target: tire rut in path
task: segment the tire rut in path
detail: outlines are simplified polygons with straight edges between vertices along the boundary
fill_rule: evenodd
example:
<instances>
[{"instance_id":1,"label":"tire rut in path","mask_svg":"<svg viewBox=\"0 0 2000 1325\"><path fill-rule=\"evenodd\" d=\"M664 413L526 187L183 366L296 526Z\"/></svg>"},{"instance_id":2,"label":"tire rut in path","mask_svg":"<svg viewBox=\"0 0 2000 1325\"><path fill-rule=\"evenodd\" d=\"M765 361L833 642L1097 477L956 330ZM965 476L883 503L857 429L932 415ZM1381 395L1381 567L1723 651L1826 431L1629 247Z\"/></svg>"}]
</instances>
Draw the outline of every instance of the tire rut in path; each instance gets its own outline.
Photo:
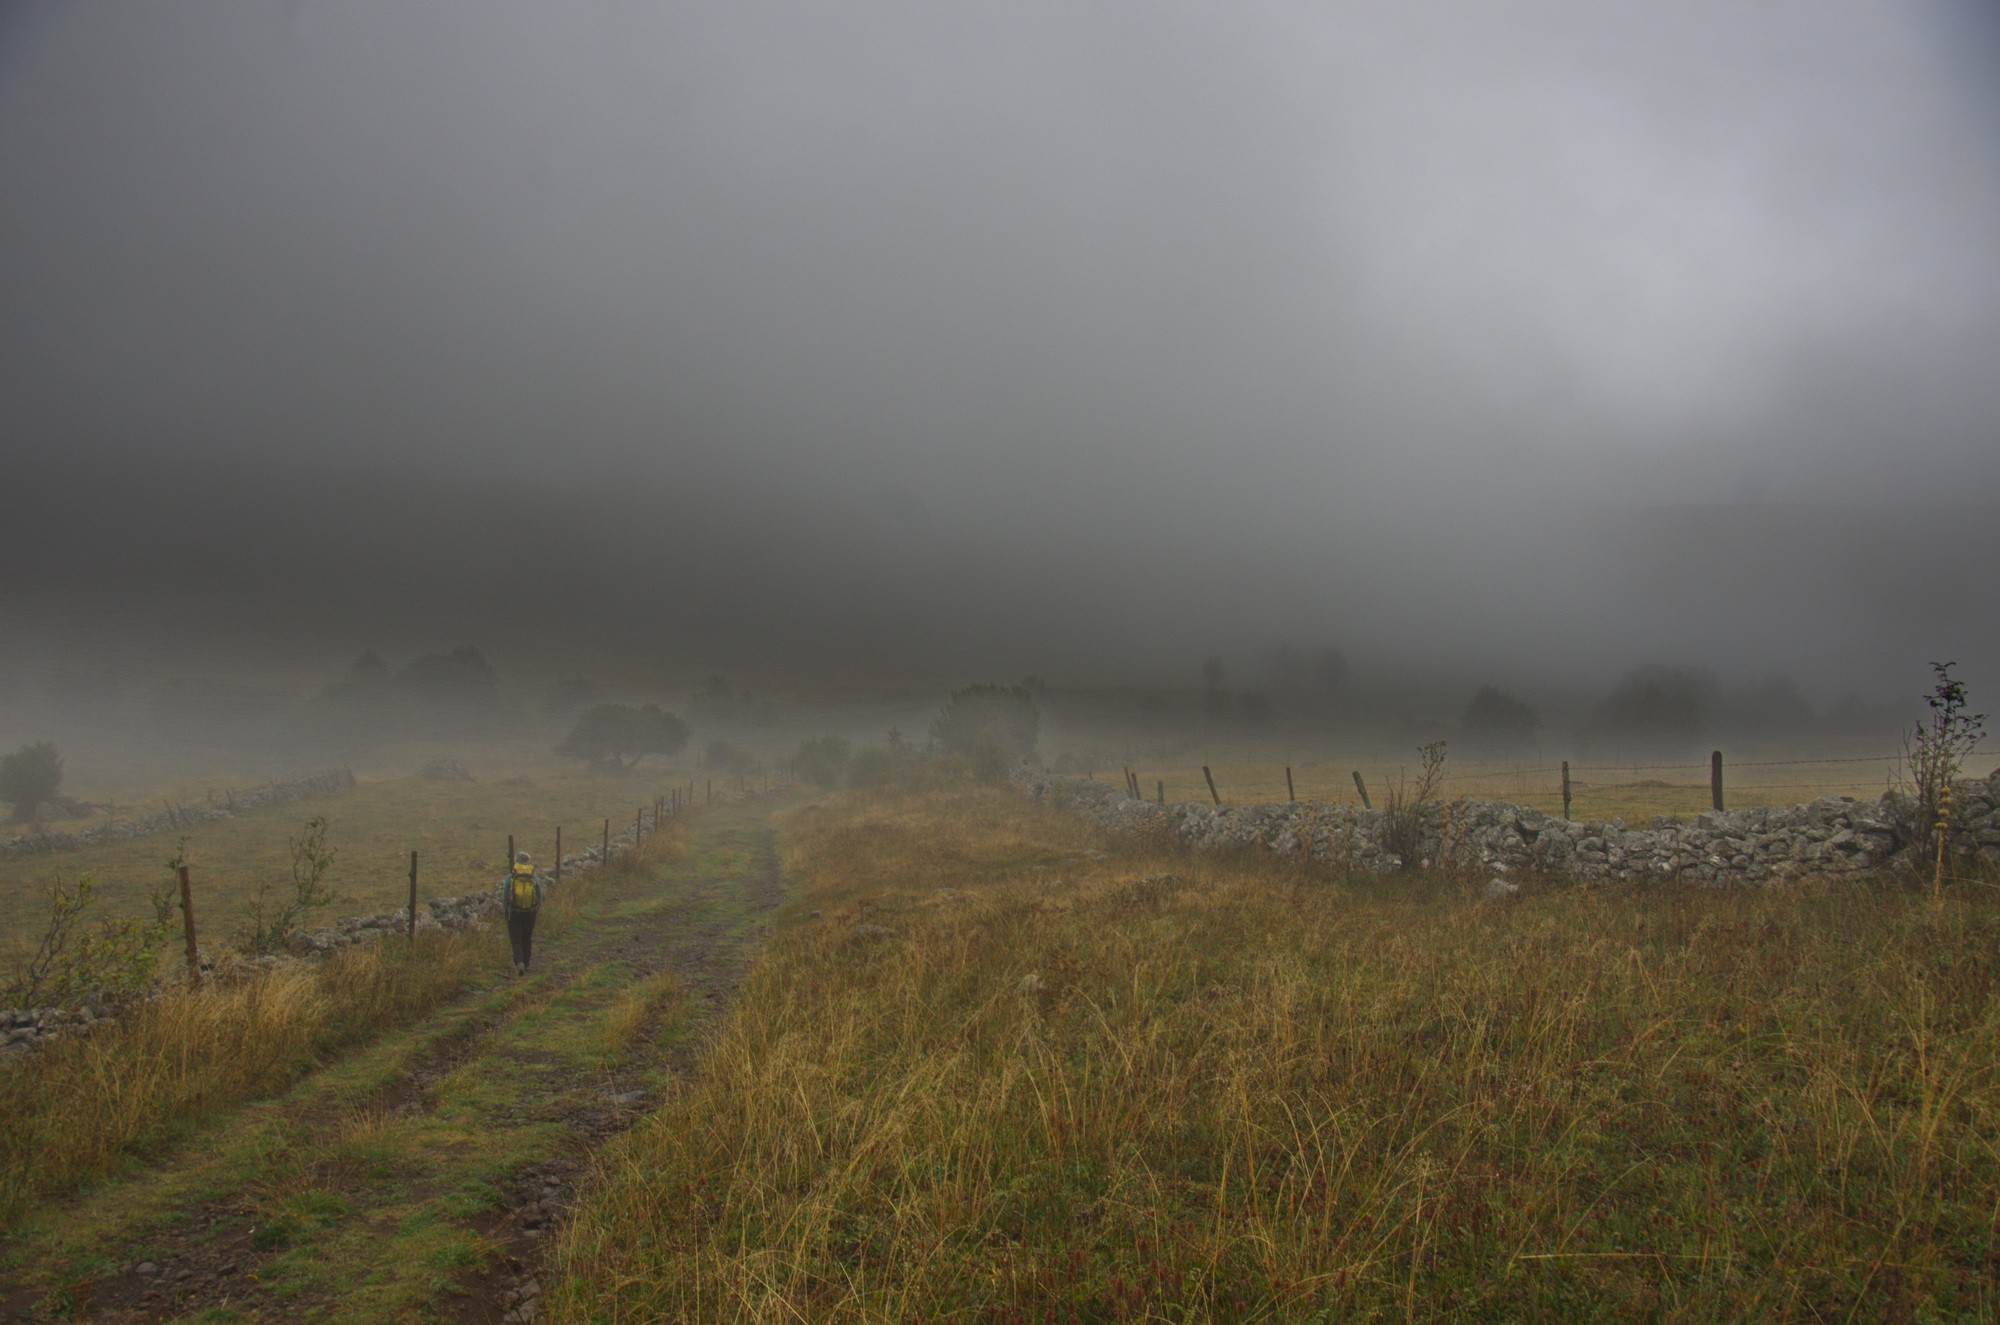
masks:
<instances>
[{"instance_id":1,"label":"tire rut in path","mask_svg":"<svg viewBox=\"0 0 2000 1325\"><path fill-rule=\"evenodd\" d=\"M637 925L603 955L632 963L642 977L665 967L673 970L691 1007L690 1031L665 1045L654 1063L632 1062L612 1075L598 1105L571 1103L557 1112L582 1146L516 1173L510 1188L516 1204L510 1212L490 1218L481 1231L500 1251L504 1274L470 1279L476 1287L447 1318L459 1321L519 1325L534 1320L549 1240L546 1236L578 1194L578 1179L601 1144L635 1124L657 1101L648 1069L664 1066L673 1080L691 1072L697 1053L719 1023L747 971L762 923L746 927L741 916L767 914L783 900L784 888L769 827L760 822L745 871L730 882L742 890L737 917L713 916L673 939L653 925ZM699 903L710 903L716 881L705 879Z\"/></svg>"}]
</instances>

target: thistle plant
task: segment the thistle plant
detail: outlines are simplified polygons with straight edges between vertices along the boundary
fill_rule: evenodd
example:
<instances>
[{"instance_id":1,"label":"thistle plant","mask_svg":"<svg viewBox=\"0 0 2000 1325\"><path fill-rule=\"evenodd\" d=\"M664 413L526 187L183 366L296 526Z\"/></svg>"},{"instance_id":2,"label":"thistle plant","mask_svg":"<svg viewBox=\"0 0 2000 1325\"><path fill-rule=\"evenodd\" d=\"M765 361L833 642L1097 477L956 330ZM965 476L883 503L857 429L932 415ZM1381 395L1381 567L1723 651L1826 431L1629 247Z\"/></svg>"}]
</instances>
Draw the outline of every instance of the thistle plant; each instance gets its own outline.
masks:
<instances>
[{"instance_id":1,"label":"thistle plant","mask_svg":"<svg viewBox=\"0 0 2000 1325\"><path fill-rule=\"evenodd\" d=\"M1950 786L1961 777L1964 761L1984 735L1985 714L1970 712L1965 684L1950 674L1955 662L1931 663L1936 682L1925 702L1930 711L1929 718L1914 725L1904 742L1903 755L1916 796L1909 824L1913 845L1925 856L1936 856L1940 881L1943 861L1950 844Z\"/></svg>"}]
</instances>

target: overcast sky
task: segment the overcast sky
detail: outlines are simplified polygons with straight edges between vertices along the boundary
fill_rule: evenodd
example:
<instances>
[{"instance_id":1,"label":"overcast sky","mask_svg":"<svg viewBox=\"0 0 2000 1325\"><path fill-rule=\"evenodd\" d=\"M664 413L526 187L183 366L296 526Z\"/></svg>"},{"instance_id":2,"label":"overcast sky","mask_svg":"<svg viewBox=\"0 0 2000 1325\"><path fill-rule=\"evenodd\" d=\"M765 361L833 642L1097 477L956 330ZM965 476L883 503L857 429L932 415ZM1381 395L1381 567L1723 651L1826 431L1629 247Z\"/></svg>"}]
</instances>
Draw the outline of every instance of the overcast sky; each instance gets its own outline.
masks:
<instances>
[{"instance_id":1,"label":"overcast sky","mask_svg":"<svg viewBox=\"0 0 2000 1325\"><path fill-rule=\"evenodd\" d=\"M1984 556L2000 482L2000 25L1974 0L1492 4L697 4L15 1L0 5L0 436L13 458L93 472L116 453L306 464L691 500L705 524L771 531L835 511L882 526L889 550L818 567L823 592L856 595L921 632L940 585L894 563L901 529L925 564L1021 566L933 651L938 667L1034 660L1116 671L1119 638L1195 653L1205 632L1364 639L1379 651L1450 648L1520 670L1545 651L1611 668L1683 644L1686 659L1888 685L1933 652L1996 644L1992 562L1888 638L1855 623L1899 603L1924 561L1882 561L1889 508L1946 502L1954 555ZM1741 580L1688 601L1677 544L1610 561L1553 531L1616 538L1621 505L1808 502L1865 508L1858 545L1829 514L1738 568ZM723 577L732 603L789 602L768 566L829 553L803 543ZM1051 625L1035 578L1070 563L1088 583ZM1320 588L1372 554L1400 593Z\"/></svg>"}]
</instances>

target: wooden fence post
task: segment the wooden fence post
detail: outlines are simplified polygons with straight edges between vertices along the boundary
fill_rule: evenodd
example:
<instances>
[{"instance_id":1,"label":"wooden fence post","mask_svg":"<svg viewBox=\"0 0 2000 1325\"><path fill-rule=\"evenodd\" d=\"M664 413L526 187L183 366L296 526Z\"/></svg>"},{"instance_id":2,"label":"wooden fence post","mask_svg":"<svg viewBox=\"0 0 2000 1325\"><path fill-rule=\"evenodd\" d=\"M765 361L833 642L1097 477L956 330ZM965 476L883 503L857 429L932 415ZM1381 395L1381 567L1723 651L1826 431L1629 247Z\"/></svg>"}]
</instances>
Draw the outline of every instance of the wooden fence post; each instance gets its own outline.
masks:
<instances>
[{"instance_id":1,"label":"wooden fence post","mask_svg":"<svg viewBox=\"0 0 2000 1325\"><path fill-rule=\"evenodd\" d=\"M178 867L178 875L183 913L186 953L190 986L200 987L201 977L189 867L184 864Z\"/></svg>"},{"instance_id":2,"label":"wooden fence post","mask_svg":"<svg viewBox=\"0 0 2000 1325\"><path fill-rule=\"evenodd\" d=\"M643 839L643 807L635 813L635 850L639 847Z\"/></svg>"},{"instance_id":3,"label":"wooden fence post","mask_svg":"<svg viewBox=\"0 0 2000 1325\"><path fill-rule=\"evenodd\" d=\"M1564 820L1569 820L1571 816L1572 794L1572 787L1569 761L1565 760L1561 762L1561 797Z\"/></svg>"},{"instance_id":4,"label":"wooden fence post","mask_svg":"<svg viewBox=\"0 0 2000 1325\"><path fill-rule=\"evenodd\" d=\"M1164 789L1164 781L1163 780L1157 780L1156 785L1159 805L1164 806L1165 802Z\"/></svg>"},{"instance_id":5,"label":"wooden fence post","mask_svg":"<svg viewBox=\"0 0 2000 1325\"><path fill-rule=\"evenodd\" d=\"M1209 766L1203 765L1202 770L1215 805L1221 806L1220 798Z\"/></svg>"},{"instance_id":6,"label":"wooden fence post","mask_svg":"<svg viewBox=\"0 0 2000 1325\"><path fill-rule=\"evenodd\" d=\"M414 943L416 931L416 918L418 879L418 852L414 850L410 853L409 886L409 910L408 933L409 940Z\"/></svg>"},{"instance_id":7,"label":"wooden fence post","mask_svg":"<svg viewBox=\"0 0 2000 1325\"><path fill-rule=\"evenodd\" d=\"M1291 766L1286 766L1285 771L1288 795L1288 800L1292 802L1297 802L1297 797L1295 791L1293 777L1293 772Z\"/></svg>"},{"instance_id":8,"label":"wooden fence post","mask_svg":"<svg viewBox=\"0 0 2000 1325\"><path fill-rule=\"evenodd\" d=\"M512 869L515 862L516 852L515 836L509 833L507 841L507 855L506 860L507 876L511 878Z\"/></svg>"},{"instance_id":9,"label":"wooden fence post","mask_svg":"<svg viewBox=\"0 0 2000 1325\"><path fill-rule=\"evenodd\" d=\"M1719 749L1711 753L1711 788L1713 809L1718 812L1724 811L1724 788L1723 755Z\"/></svg>"},{"instance_id":10,"label":"wooden fence post","mask_svg":"<svg viewBox=\"0 0 2000 1325\"><path fill-rule=\"evenodd\" d=\"M555 831L555 847L554 880L555 885L559 887L561 882L563 852L562 851L562 830L561 825L557 825Z\"/></svg>"},{"instance_id":11,"label":"wooden fence post","mask_svg":"<svg viewBox=\"0 0 2000 1325\"><path fill-rule=\"evenodd\" d=\"M1358 769L1352 773L1354 783L1362 801L1364 808L1372 809L1372 804L1362 775Z\"/></svg>"},{"instance_id":12,"label":"wooden fence post","mask_svg":"<svg viewBox=\"0 0 2000 1325\"><path fill-rule=\"evenodd\" d=\"M603 822L603 839L601 853L600 866L609 864L609 835L610 821L607 817Z\"/></svg>"}]
</instances>

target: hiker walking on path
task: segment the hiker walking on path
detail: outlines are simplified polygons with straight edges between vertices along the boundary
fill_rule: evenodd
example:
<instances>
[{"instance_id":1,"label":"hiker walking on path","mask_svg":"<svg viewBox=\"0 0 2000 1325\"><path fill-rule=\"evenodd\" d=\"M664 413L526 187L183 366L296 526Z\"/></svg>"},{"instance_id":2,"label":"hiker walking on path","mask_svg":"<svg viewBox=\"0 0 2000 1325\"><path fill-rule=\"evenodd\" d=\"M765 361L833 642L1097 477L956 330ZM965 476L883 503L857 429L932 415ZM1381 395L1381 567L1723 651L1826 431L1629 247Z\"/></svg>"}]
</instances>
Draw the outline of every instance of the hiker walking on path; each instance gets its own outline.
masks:
<instances>
[{"instance_id":1,"label":"hiker walking on path","mask_svg":"<svg viewBox=\"0 0 2000 1325\"><path fill-rule=\"evenodd\" d=\"M533 867L529 853L520 851L515 857L509 877L502 886L502 899L512 951L515 975L523 975L528 971L531 960L533 930L542 897L542 885Z\"/></svg>"}]
</instances>

